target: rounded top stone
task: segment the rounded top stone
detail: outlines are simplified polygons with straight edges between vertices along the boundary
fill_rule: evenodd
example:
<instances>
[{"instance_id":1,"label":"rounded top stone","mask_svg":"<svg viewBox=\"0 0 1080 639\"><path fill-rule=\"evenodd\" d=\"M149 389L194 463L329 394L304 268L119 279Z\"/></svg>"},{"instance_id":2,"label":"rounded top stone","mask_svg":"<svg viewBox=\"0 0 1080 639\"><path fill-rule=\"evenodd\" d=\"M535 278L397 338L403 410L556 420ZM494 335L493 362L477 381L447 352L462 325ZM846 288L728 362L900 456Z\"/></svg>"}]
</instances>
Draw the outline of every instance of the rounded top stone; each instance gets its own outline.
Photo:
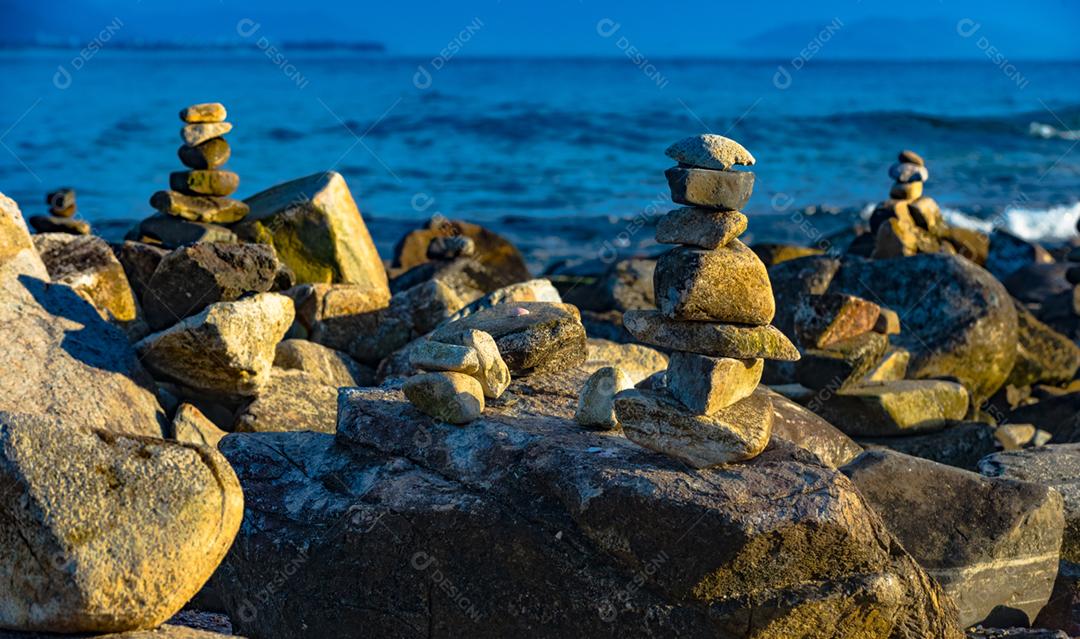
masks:
<instances>
[{"instance_id":1,"label":"rounded top stone","mask_svg":"<svg viewBox=\"0 0 1080 639\"><path fill-rule=\"evenodd\" d=\"M735 165L745 165L750 166L755 164L755 159L748 150L734 140L716 134L702 134L682 139L669 146L665 152L667 156L682 164L701 168L726 170Z\"/></svg>"},{"instance_id":2,"label":"rounded top stone","mask_svg":"<svg viewBox=\"0 0 1080 639\"><path fill-rule=\"evenodd\" d=\"M227 114L225 106L220 103L215 102L213 103L202 103L190 105L180 111L180 116L181 120L187 123L208 123L225 122Z\"/></svg>"},{"instance_id":3,"label":"rounded top stone","mask_svg":"<svg viewBox=\"0 0 1080 639\"><path fill-rule=\"evenodd\" d=\"M908 149L904 149L898 155L898 161L901 163L909 163L921 166L925 166L925 161L921 156L914 151Z\"/></svg>"}]
</instances>

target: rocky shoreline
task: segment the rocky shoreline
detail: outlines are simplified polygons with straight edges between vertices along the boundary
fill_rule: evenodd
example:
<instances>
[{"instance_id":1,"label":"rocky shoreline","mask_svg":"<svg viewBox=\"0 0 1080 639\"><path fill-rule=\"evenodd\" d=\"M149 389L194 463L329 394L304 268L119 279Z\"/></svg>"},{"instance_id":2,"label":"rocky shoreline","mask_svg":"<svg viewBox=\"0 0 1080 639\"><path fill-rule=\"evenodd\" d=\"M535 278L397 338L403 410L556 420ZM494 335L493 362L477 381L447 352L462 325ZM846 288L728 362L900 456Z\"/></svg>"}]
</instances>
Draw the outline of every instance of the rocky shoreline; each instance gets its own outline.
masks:
<instances>
[{"instance_id":1,"label":"rocky shoreline","mask_svg":"<svg viewBox=\"0 0 1080 639\"><path fill-rule=\"evenodd\" d=\"M888 172L895 183L868 223L828 251L742 241L756 158L734 140L705 134L672 144L667 178L676 206L653 225L663 256L598 257L534 273L515 244L481 225L439 218L402 235L391 255L379 253L345 179L329 171L282 184L242 200L230 198L240 179L221 168L229 156L224 106L206 103L183 110L183 172L150 200L158 212L137 223L123 242L109 242L77 224L74 190L49 194L50 222L31 235L18 204L0 194L0 459L0 533L6 540L0 594L0 636L243 637L445 636L931 637L1066 637L1080 635L1080 408L1077 252L949 227L924 191L930 163L906 150Z\"/></svg>"}]
</instances>

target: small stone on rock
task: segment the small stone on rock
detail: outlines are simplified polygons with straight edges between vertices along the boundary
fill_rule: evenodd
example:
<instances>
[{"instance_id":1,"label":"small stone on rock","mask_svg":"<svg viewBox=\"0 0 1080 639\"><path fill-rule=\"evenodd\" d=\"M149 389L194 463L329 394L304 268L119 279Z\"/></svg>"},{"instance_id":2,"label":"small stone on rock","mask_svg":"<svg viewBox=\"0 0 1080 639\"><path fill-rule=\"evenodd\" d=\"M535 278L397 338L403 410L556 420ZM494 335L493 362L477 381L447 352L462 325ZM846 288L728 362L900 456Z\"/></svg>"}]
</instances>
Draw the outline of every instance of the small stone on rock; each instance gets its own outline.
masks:
<instances>
[{"instance_id":1,"label":"small stone on rock","mask_svg":"<svg viewBox=\"0 0 1080 639\"><path fill-rule=\"evenodd\" d=\"M575 419L581 425L602 430L611 430L619 426L615 413L613 401L616 394L624 390L633 388L633 382L626 373L616 366L607 366L597 370L587 379L580 392Z\"/></svg>"},{"instance_id":2,"label":"small stone on rock","mask_svg":"<svg viewBox=\"0 0 1080 639\"><path fill-rule=\"evenodd\" d=\"M684 165L709 169L727 170L734 165L755 165L755 159L742 145L733 140L723 136L712 134L703 134L685 138L676 142L667 148L665 152L667 156Z\"/></svg>"},{"instance_id":3,"label":"small stone on rock","mask_svg":"<svg viewBox=\"0 0 1080 639\"><path fill-rule=\"evenodd\" d=\"M223 136L232 130L232 124L227 122L217 122L215 123L206 123L188 124L181 129L181 137L185 144L189 146L196 146L213 138Z\"/></svg>"},{"instance_id":4,"label":"small stone on rock","mask_svg":"<svg viewBox=\"0 0 1080 639\"><path fill-rule=\"evenodd\" d=\"M180 119L187 123L219 123L225 121L227 114L225 107L220 103L214 102L212 103L201 103L188 106L180 111Z\"/></svg>"},{"instance_id":5,"label":"small stone on rock","mask_svg":"<svg viewBox=\"0 0 1080 639\"><path fill-rule=\"evenodd\" d=\"M478 380L466 374L454 372L437 372L418 375L407 379L402 386L402 390L411 403L424 413L436 419L454 424L465 424L478 418L484 409L484 397L483 390Z\"/></svg>"}]
</instances>

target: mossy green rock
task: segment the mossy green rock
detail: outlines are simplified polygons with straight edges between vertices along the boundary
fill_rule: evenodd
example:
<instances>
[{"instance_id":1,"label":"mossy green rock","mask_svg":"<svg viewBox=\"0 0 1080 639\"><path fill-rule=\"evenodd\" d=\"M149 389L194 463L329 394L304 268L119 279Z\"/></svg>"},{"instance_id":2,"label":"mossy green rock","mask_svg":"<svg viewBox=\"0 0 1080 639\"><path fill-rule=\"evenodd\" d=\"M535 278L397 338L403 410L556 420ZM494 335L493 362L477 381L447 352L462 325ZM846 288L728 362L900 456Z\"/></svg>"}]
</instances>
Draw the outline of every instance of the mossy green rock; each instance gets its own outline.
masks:
<instances>
[{"instance_id":1,"label":"mossy green rock","mask_svg":"<svg viewBox=\"0 0 1080 639\"><path fill-rule=\"evenodd\" d=\"M239 175L233 172L218 170L191 170L170 173L170 185L171 189L186 195L199 196L227 196L235 192L239 185Z\"/></svg>"},{"instance_id":2,"label":"mossy green rock","mask_svg":"<svg viewBox=\"0 0 1080 639\"><path fill-rule=\"evenodd\" d=\"M248 241L272 243L277 250L280 260L290 267L299 283L348 283L364 285L388 300L390 296L386 272L362 217L343 177L332 171L317 174L279 185L246 199L252 212L235 230Z\"/></svg>"},{"instance_id":3,"label":"mossy green rock","mask_svg":"<svg viewBox=\"0 0 1080 639\"><path fill-rule=\"evenodd\" d=\"M766 268L754 252L736 238L725 246L712 250L678 247L662 255L657 261L653 279L656 304L665 317L680 320L698 320L756 325L768 325L774 317L775 305L771 286Z\"/></svg>"},{"instance_id":4,"label":"mossy green rock","mask_svg":"<svg viewBox=\"0 0 1080 639\"><path fill-rule=\"evenodd\" d=\"M823 398L817 405L818 414L852 437L872 437L905 435L942 430L951 423L962 420L968 411L969 397L964 387L956 383L938 380L903 380L878 384L869 384L832 393L826 397L824 391L814 396Z\"/></svg>"}]
</instances>

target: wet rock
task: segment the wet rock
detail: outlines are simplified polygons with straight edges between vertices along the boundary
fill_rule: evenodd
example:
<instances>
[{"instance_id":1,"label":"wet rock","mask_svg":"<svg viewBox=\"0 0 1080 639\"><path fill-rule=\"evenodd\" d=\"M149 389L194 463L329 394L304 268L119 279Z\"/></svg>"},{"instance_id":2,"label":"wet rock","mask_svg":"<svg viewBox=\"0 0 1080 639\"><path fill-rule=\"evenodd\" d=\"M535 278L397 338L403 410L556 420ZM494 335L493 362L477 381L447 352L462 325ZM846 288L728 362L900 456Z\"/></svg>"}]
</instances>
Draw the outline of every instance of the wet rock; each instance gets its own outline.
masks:
<instances>
[{"instance_id":1,"label":"wet rock","mask_svg":"<svg viewBox=\"0 0 1080 639\"><path fill-rule=\"evenodd\" d=\"M765 358L793 361L799 359L799 352L786 336L773 326L751 326L705 322L671 320L658 311L629 311L622 316L626 329L639 341L661 347L719 357L729 357L739 359Z\"/></svg>"},{"instance_id":2,"label":"wet rock","mask_svg":"<svg viewBox=\"0 0 1080 639\"><path fill-rule=\"evenodd\" d=\"M863 452L863 447L815 413L769 389L767 393L773 405L773 420L772 441L784 441L809 452L824 464L832 468L837 468L849 462Z\"/></svg>"},{"instance_id":3,"label":"wet rock","mask_svg":"<svg viewBox=\"0 0 1080 639\"><path fill-rule=\"evenodd\" d=\"M112 632L155 627L170 618L198 591L225 555L239 527L243 511L243 494L230 465L212 449L162 440L74 427L58 419L0 412L3 490L0 500L4 576L0 590L0 624L9 629L63 632Z\"/></svg>"},{"instance_id":4,"label":"wet rock","mask_svg":"<svg viewBox=\"0 0 1080 639\"><path fill-rule=\"evenodd\" d=\"M478 418L484 409L484 392L477 379L467 374L452 372L423 373L409 378L402 386L402 390L411 403L424 413L438 420L454 424L466 424Z\"/></svg>"},{"instance_id":5,"label":"wet rock","mask_svg":"<svg viewBox=\"0 0 1080 639\"><path fill-rule=\"evenodd\" d=\"M313 342L301 339L286 339L277 344L273 364L276 368L304 371L327 386L335 387L350 386L367 386L373 383L374 371L360 364L344 353Z\"/></svg>"},{"instance_id":6,"label":"wet rock","mask_svg":"<svg viewBox=\"0 0 1080 639\"><path fill-rule=\"evenodd\" d=\"M848 295L830 294L803 296L795 315L795 330L800 344L808 348L825 348L837 342L856 337L874 329L880 313L880 307L872 302Z\"/></svg>"},{"instance_id":7,"label":"wet rock","mask_svg":"<svg viewBox=\"0 0 1080 639\"><path fill-rule=\"evenodd\" d=\"M1064 522L1061 497L1055 491L1037 484L1006 479L990 479L967 471L893 452L869 451L842 469L848 475L903 545L957 603L963 626L979 623L997 626L1029 625L1049 599L1056 572Z\"/></svg>"},{"instance_id":8,"label":"wet rock","mask_svg":"<svg viewBox=\"0 0 1080 639\"><path fill-rule=\"evenodd\" d=\"M1063 500L1065 525L1061 549L1061 558L1074 563L1080 560L1080 477L1076 471L1077 465L1080 460L1080 444L1051 444L1041 447L995 453L984 458L978 465L979 472L989 477L997 477L1033 483L1052 488L1060 494Z\"/></svg>"},{"instance_id":9,"label":"wet rock","mask_svg":"<svg viewBox=\"0 0 1080 639\"><path fill-rule=\"evenodd\" d=\"M768 325L776 312L767 270L757 256L736 238L724 247L711 251L682 247L672 249L658 259L653 281L657 306L664 315L672 319L685 320L707 320L717 322Z\"/></svg>"},{"instance_id":10,"label":"wet rock","mask_svg":"<svg viewBox=\"0 0 1080 639\"><path fill-rule=\"evenodd\" d=\"M708 169L726 170L735 165L755 165L755 158L739 143L723 136L712 134L702 134L681 139L667 148L665 152L667 156L683 165Z\"/></svg>"},{"instance_id":11,"label":"wet rock","mask_svg":"<svg viewBox=\"0 0 1080 639\"><path fill-rule=\"evenodd\" d=\"M215 102L211 103L202 103L194 104L184 108L180 112L180 119L187 123L212 123L223 122L226 120L227 112L223 104Z\"/></svg>"},{"instance_id":12,"label":"wet rock","mask_svg":"<svg viewBox=\"0 0 1080 639\"><path fill-rule=\"evenodd\" d=\"M483 267L485 271L499 278L492 289L508 286L514 283L527 281L532 278L521 254L513 244L497 234L481 226L458 220L432 219L425 227L410 232L395 246L393 263L394 267L408 270L428 261L427 254L429 245L436 237L465 236L473 241L475 248L472 258Z\"/></svg>"},{"instance_id":13,"label":"wet rock","mask_svg":"<svg viewBox=\"0 0 1080 639\"><path fill-rule=\"evenodd\" d=\"M952 422L962 420L968 410L970 400L964 387L955 383L937 380L904 380L879 384L869 384L844 390L831 395L815 411L842 431L853 437L875 437L907 435L942 430Z\"/></svg>"},{"instance_id":14,"label":"wet rock","mask_svg":"<svg viewBox=\"0 0 1080 639\"><path fill-rule=\"evenodd\" d=\"M36 215L29 218L30 226L34 228L38 233L46 233L67 234L79 236L91 235L91 227L89 223L81 219L51 215Z\"/></svg>"},{"instance_id":15,"label":"wet rock","mask_svg":"<svg viewBox=\"0 0 1080 639\"><path fill-rule=\"evenodd\" d=\"M156 191L150 199L151 206L163 213L175 216L189 221L223 224L228 224L236 222L246 216L249 211L249 206L242 201L226 197L218 197L206 195L188 195L175 191Z\"/></svg>"},{"instance_id":16,"label":"wet rock","mask_svg":"<svg viewBox=\"0 0 1080 639\"><path fill-rule=\"evenodd\" d=\"M288 297L274 293L262 293L243 300L217 303L163 331L151 335L134 345L144 364L158 375L195 388L224 395L252 395L268 382L276 346L294 319L293 303Z\"/></svg>"},{"instance_id":17,"label":"wet rock","mask_svg":"<svg viewBox=\"0 0 1080 639\"><path fill-rule=\"evenodd\" d=\"M129 232L125 239L154 244L170 249L174 249L189 244L201 242L237 243L237 236L231 230L220 225L188 221L169 215L159 213L147 218Z\"/></svg>"},{"instance_id":18,"label":"wet rock","mask_svg":"<svg viewBox=\"0 0 1080 639\"><path fill-rule=\"evenodd\" d=\"M577 309L570 305L539 302L514 304L505 304L482 310L462 319L439 327L430 337L436 341L455 342L456 336L471 328L490 334L495 340L503 359L514 377L546 372L555 372L575 367L584 361L587 355L586 337Z\"/></svg>"},{"instance_id":19,"label":"wet rock","mask_svg":"<svg viewBox=\"0 0 1080 639\"><path fill-rule=\"evenodd\" d=\"M742 209L747 202L753 190L754 174L748 171L724 171L676 166L669 168L665 172L673 200L680 204L735 211Z\"/></svg>"},{"instance_id":20,"label":"wet rock","mask_svg":"<svg viewBox=\"0 0 1080 639\"><path fill-rule=\"evenodd\" d=\"M687 245L711 250L727 245L731 240L741 235L746 230L748 221L745 215L737 211L720 211L708 208L682 207L669 212L659 220L656 226L656 240L661 243Z\"/></svg>"},{"instance_id":21,"label":"wet rock","mask_svg":"<svg viewBox=\"0 0 1080 639\"><path fill-rule=\"evenodd\" d=\"M626 437L638 445L661 453L683 462L693 468L704 468L750 459L760 454L768 444L772 428L773 416L771 401L764 390L709 415L703 415L688 409L666 391L651 391L634 389L621 392L614 399L616 415Z\"/></svg>"},{"instance_id":22,"label":"wet rock","mask_svg":"<svg viewBox=\"0 0 1080 639\"><path fill-rule=\"evenodd\" d=\"M892 343L911 352L908 374L912 378L952 377L961 381L970 392L974 405L981 403L1002 385L1010 372L1016 357L1016 314L1011 298L1001 285L983 270L956 256L936 254L888 261L848 260L831 281L829 292L859 296L893 309L902 309L903 332L892 337Z\"/></svg>"},{"instance_id":23,"label":"wet rock","mask_svg":"<svg viewBox=\"0 0 1080 639\"><path fill-rule=\"evenodd\" d=\"M165 419L154 393L154 382L144 369L123 332L103 320L97 310L66 285L49 284L29 274L10 277L14 269L44 273L44 266L36 256L0 234L0 324L3 328L0 352L0 410L30 412L70 424L108 430L160 437Z\"/></svg>"},{"instance_id":24,"label":"wet rock","mask_svg":"<svg viewBox=\"0 0 1080 639\"><path fill-rule=\"evenodd\" d=\"M33 235L33 242L54 283L68 285L97 309L104 319L115 322L122 328L139 318L139 309L123 267L105 241L95 236L77 236L59 233Z\"/></svg>"},{"instance_id":25,"label":"wet rock","mask_svg":"<svg viewBox=\"0 0 1080 639\"><path fill-rule=\"evenodd\" d=\"M201 311L211 304L236 300L245 294L267 292L272 288L278 269L278 260L272 247L263 245L240 244L198 243L174 250L162 258L145 289L142 301L147 321L153 330L160 330Z\"/></svg>"},{"instance_id":26,"label":"wet rock","mask_svg":"<svg viewBox=\"0 0 1080 639\"><path fill-rule=\"evenodd\" d=\"M639 344L624 344L602 339L588 338L587 342L588 354L586 359L579 367L590 373L609 365L618 367L635 384L655 373L666 370L668 366L668 356L658 350Z\"/></svg>"},{"instance_id":27,"label":"wet rock","mask_svg":"<svg viewBox=\"0 0 1080 639\"><path fill-rule=\"evenodd\" d=\"M237 233L249 240L273 244L281 261L288 265L300 283L350 283L368 286L375 294L389 298L388 281L384 267L362 217L344 180L339 173L331 171L316 174L276 186L245 199L252 212L237 227Z\"/></svg>"},{"instance_id":28,"label":"wet rock","mask_svg":"<svg viewBox=\"0 0 1080 639\"><path fill-rule=\"evenodd\" d=\"M947 427L939 432L891 437L869 438L861 437L856 441L868 449L886 448L901 453L972 471L978 472L978 464L981 459L997 450L994 426L981 422L962 422Z\"/></svg>"},{"instance_id":29,"label":"wet rock","mask_svg":"<svg viewBox=\"0 0 1080 639\"><path fill-rule=\"evenodd\" d=\"M181 128L181 138L186 145L191 146L197 146L213 138L221 137L232 130L232 124L227 122L214 122L212 123L199 123L189 124Z\"/></svg>"},{"instance_id":30,"label":"wet rock","mask_svg":"<svg viewBox=\"0 0 1080 639\"><path fill-rule=\"evenodd\" d=\"M227 433L219 428L196 407L189 403L181 403L177 409L172 422L168 439L173 439L179 442L209 447L216 449L219 442Z\"/></svg>"},{"instance_id":31,"label":"wet rock","mask_svg":"<svg viewBox=\"0 0 1080 639\"><path fill-rule=\"evenodd\" d=\"M178 157L184 165L197 170L213 170L225 164L231 156L231 149L228 143L222 137L215 137L195 146L183 145L178 149Z\"/></svg>"},{"instance_id":32,"label":"wet rock","mask_svg":"<svg viewBox=\"0 0 1080 639\"><path fill-rule=\"evenodd\" d=\"M492 637L534 632L572 636L651 632L683 637L740 636L787 637L832 619L835 637L959 638L945 597L886 531L846 478L787 446L717 472L686 473L683 465L641 448L619 436L586 430L571 421L578 397L530 392L529 385L558 376L537 376L515 381L508 394L521 399L510 406L489 405L484 415L464 429L425 418L394 389L345 390L338 437L308 433L229 436L221 446L240 476L248 502L244 530L216 578L239 632L270 639L347 634L357 627L380 637L435 623L451 635L475 633L479 622ZM633 583L643 566L652 566L641 587L612 592L611 584ZM364 606L340 606L340 597L359 590L368 593ZM287 566L294 566L281 587L253 597ZM436 568L440 582L454 584L457 596L430 585Z\"/></svg>"},{"instance_id":33,"label":"wet rock","mask_svg":"<svg viewBox=\"0 0 1080 639\"><path fill-rule=\"evenodd\" d=\"M675 350L670 357L667 373L667 386L672 395L687 408L696 413L710 415L750 396L760 383L763 366L763 359L735 359L724 357L712 357Z\"/></svg>"},{"instance_id":34,"label":"wet rock","mask_svg":"<svg viewBox=\"0 0 1080 639\"><path fill-rule=\"evenodd\" d=\"M987 258L984 267L998 279L1003 281L1019 269L1032 264L1047 264L1055 262L1053 257L1039 244L1026 241L1001 229L997 229L990 234Z\"/></svg>"},{"instance_id":35,"label":"wet rock","mask_svg":"<svg viewBox=\"0 0 1080 639\"><path fill-rule=\"evenodd\" d=\"M307 431L334 433L336 429L336 420L338 388L328 384L317 375L305 371L273 368L269 372L267 382L259 388L254 399L237 413L232 430L236 432L262 432Z\"/></svg>"},{"instance_id":36,"label":"wet rock","mask_svg":"<svg viewBox=\"0 0 1080 639\"><path fill-rule=\"evenodd\" d=\"M888 337L877 333L869 332L857 336L833 343L826 349L805 349L796 366L796 380L805 387L817 390L828 388L835 390L841 390L860 384L870 372L881 360L888 346Z\"/></svg>"},{"instance_id":37,"label":"wet rock","mask_svg":"<svg viewBox=\"0 0 1080 639\"><path fill-rule=\"evenodd\" d=\"M610 430L620 427L615 413L613 401L616 393L635 387L628 375L616 366L606 366L595 371L588 379L581 390L575 415L575 421L584 426L601 430Z\"/></svg>"},{"instance_id":38,"label":"wet rock","mask_svg":"<svg viewBox=\"0 0 1080 639\"><path fill-rule=\"evenodd\" d=\"M1063 384L1073 379L1080 364L1080 348L1071 340L1041 322L1021 304L1017 302L1015 306L1018 320L1018 333L1016 361L1005 383L1019 387L1031 385L1040 382L1052 384Z\"/></svg>"}]
</instances>

